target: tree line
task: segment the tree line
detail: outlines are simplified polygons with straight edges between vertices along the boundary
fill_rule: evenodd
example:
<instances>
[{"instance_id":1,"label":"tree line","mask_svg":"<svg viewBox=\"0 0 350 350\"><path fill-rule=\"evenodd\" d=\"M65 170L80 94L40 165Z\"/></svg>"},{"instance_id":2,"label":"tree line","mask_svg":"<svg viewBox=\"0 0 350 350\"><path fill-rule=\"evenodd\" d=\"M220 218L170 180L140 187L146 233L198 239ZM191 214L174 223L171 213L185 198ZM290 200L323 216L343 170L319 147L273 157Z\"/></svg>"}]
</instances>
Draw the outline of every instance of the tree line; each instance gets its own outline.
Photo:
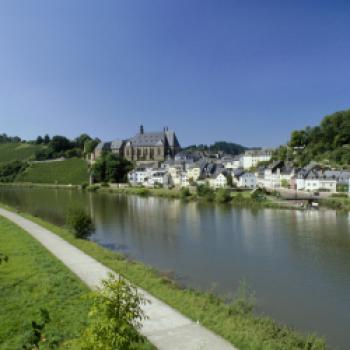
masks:
<instances>
[{"instance_id":1,"label":"tree line","mask_svg":"<svg viewBox=\"0 0 350 350\"><path fill-rule=\"evenodd\" d=\"M274 158L282 160L292 160L296 166L303 166L313 161L327 162L331 164L345 166L350 165L350 108L349 110L341 111L334 113L323 118L319 125L312 127L307 127L301 130L296 130L292 132L289 142L285 145L281 146L275 151Z\"/></svg>"}]
</instances>

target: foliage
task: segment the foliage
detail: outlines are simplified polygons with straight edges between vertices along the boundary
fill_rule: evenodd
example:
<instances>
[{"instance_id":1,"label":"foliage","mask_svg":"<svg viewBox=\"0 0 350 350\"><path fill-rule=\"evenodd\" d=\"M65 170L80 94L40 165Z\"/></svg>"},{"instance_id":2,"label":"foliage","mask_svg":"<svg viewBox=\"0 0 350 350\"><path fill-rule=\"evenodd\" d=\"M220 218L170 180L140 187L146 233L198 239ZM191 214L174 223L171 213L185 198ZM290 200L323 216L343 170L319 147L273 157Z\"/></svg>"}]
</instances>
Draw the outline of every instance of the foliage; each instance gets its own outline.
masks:
<instances>
[{"instance_id":1,"label":"foliage","mask_svg":"<svg viewBox=\"0 0 350 350\"><path fill-rule=\"evenodd\" d=\"M281 186L285 188L289 188L289 184L288 180L284 179L282 179L281 182Z\"/></svg>"},{"instance_id":2,"label":"foliage","mask_svg":"<svg viewBox=\"0 0 350 350\"><path fill-rule=\"evenodd\" d=\"M66 222L68 226L73 232L76 238L87 239L85 238L89 237L94 230L94 226L91 217L85 211L85 210L79 207L70 207L67 213Z\"/></svg>"},{"instance_id":3,"label":"foliage","mask_svg":"<svg viewBox=\"0 0 350 350\"><path fill-rule=\"evenodd\" d=\"M230 192L226 189L220 188L222 189L218 189L215 194L215 200L220 203L226 203L230 202L232 198Z\"/></svg>"},{"instance_id":4,"label":"foliage","mask_svg":"<svg viewBox=\"0 0 350 350\"><path fill-rule=\"evenodd\" d=\"M303 166L314 160L319 161L326 161L335 164L346 165L350 165L350 110L346 110L337 112L331 115L324 117L319 126L311 127L307 127L302 130L292 131L290 140L287 146L283 146L278 149L274 156L280 160L292 159L296 165Z\"/></svg>"},{"instance_id":5,"label":"foliage","mask_svg":"<svg viewBox=\"0 0 350 350\"><path fill-rule=\"evenodd\" d=\"M85 154L89 154L92 153L100 141L99 139L89 139L91 140L86 140L84 144L84 152Z\"/></svg>"},{"instance_id":6,"label":"foliage","mask_svg":"<svg viewBox=\"0 0 350 350\"><path fill-rule=\"evenodd\" d=\"M95 182L115 182L117 183L126 182L127 178L127 173L133 169L132 163L125 159L121 158L114 154L110 153L104 153L95 163L92 168L92 174Z\"/></svg>"},{"instance_id":7,"label":"foliage","mask_svg":"<svg viewBox=\"0 0 350 350\"><path fill-rule=\"evenodd\" d=\"M88 169L87 163L82 159L71 158L72 159L60 161L54 161L38 163L33 163L23 172L16 178L16 182L26 182L50 184L67 184L78 185L89 180Z\"/></svg>"},{"instance_id":8,"label":"foliage","mask_svg":"<svg viewBox=\"0 0 350 350\"><path fill-rule=\"evenodd\" d=\"M46 325L51 321L50 318L49 313L46 309L42 308L40 310L40 322L32 321L31 326L31 330L27 337L25 344L21 347L25 350L35 350L40 348L38 344L44 343L48 340L45 337L44 332Z\"/></svg>"},{"instance_id":9,"label":"foliage","mask_svg":"<svg viewBox=\"0 0 350 350\"><path fill-rule=\"evenodd\" d=\"M200 184L202 185L197 185L197 194L198 196L203 198L209 201L213 201L215 198L214 191L210 187L208 184Z\"/></svg>"},{"instance_id":10,"label":"foliage","mask_svg":"<svg viewBox=\"0 0 350 350\"><path fill-rule=\"evenodd\" d=\"M191 194L188 187L183 187L182 189L181 187L180 194L181 198L183 198L183 199L188 197L192 195Z\"/></svg>"},{"instance_id":11,"label":"foliage","mask_svg":"<svg viewBox=\"0 0 350 350\"><path fill-rule=\"evenodd\" d=\"M4 262L8 262L9 259L8 256L0 252L0 264L2 264Z\"/></svg>"},{"instance_id":12,"label":"foliage","mask_svg":"<svg viewBox=\"0 0 350 350\"><path fill-rule=\"evenodd\" d=\"M21 142L21 138L17 136L11 137L9 136L5 133L1 134L0 135L0 143L19 143Z\"/></svg>"},{"instance_id":13,"label":"foliage","mask_svg":"<svg viewBox=\"0 0 350 350\"><path fill-rule=\"evenodd\" d=\"M141 323L146 317L140 306L146 303L145 299L139 294L136 288L120 276L116 277L110 273L108 280L102 280L102 287L96 292L92 293L92 307L89 313L90 323L82 338L82 350L109 350L120 349L127 350L132 348L133 343L142 341L142 338L137 331L141 327Z\"/></svg>"},{"instance_id":14,"label":"foliage","mask_svg":"<svg viewBox=\"0 0 350 350\"><path fill-rule=\"evenodd\" d=\"M218 141L213 144L208 146L208 145L203 144L195 145L191 145L187 147L186 146L183 150L197 151L218 152L222 152L226 154L230 154L235 155L243 153L243 152L249 148L242 146L242 145L224 141Z\"/></svg>"},{"instance_id":15,"label":"foliage","mask_svg":"<svg viewBox=\"0 0 350 350\"><path fill-rule=\"evenodd\" d=\"M26 169L28 165L26 162L16 160L11 162L0 164L0 182L13 182L19 174L20 174Z\"/></svg>"}]
</instances>

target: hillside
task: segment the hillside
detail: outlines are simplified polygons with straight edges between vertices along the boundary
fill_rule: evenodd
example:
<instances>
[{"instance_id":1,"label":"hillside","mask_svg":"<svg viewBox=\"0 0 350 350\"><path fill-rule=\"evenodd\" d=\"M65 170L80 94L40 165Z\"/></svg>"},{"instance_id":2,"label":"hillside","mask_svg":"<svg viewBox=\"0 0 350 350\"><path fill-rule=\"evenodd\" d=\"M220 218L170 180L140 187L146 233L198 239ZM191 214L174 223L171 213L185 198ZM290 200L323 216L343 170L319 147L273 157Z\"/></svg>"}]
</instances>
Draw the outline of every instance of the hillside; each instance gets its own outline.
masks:
<instances>
[{"instance_id":1,"label":"hillside","mask_svg":"<svg viewBox=\"0 0 350 350\"><path fill-rule=\"evenodd\" d=\"M88 167L86 162L82 159L74 158L62 161L55 161L35 163L30 164L28 168L21 174L17 177L16 182L30 182L34 183L57 184L68 184L79 185L85 182L88 182Z\"/></svg>"},{"instance_id":2,"label":"hillside","mask_svg":"<svg viewBox=\"0 0 350 350\"><path fill-rule=\"evenodd\" d=\"M183 150L199 151L203 151L220 152L220 151L229 154L235 155L243 153L244 151L248 149L247 147L243 146L242 145L224 141L218 141L211 145L202 144L198 145L191 145L187 147L183 148Z\"/></svg>"},{"instance_id":3,"label":"hillside","mask_svg":"<svg viewBox=\"0 0 350 350\"><path fill-rule=\"evenodd\" d=\"M35 153L40 150L44 149L47 146L41 145L32 144L24 143L0 143L0 163L18 160L23 161L27 160L34 159Z\"/></svg>"},{"instance_id":4,"label":"hillside","mask_svg":"<svg viewBox=\"0 0 350 350\"><path fill-rule=\"evenodd\" d=\"M276 151L275 158L284 160L287 159L293 160L296 165L303 166L307 164L311 161L317 161L332 165L346 166L350 166L350 110L346 110L337 112L331 115L324 117L319 126L311 127L307 127L302 130L292 131L290 140L286 146L282 146Z\"/></svg>"}]
</instances>

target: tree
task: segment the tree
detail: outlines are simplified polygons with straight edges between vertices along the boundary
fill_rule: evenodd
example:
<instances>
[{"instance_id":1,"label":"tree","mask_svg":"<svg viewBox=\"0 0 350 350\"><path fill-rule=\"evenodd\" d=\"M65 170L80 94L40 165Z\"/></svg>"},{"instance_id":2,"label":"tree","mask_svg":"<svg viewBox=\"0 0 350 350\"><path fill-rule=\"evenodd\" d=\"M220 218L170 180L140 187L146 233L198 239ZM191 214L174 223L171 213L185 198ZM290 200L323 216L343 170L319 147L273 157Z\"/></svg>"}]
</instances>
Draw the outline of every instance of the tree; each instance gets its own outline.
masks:
<instances>
[{"instance_id":1,"label":"tree","mask_svg":"<svg viewBox=\"0 0 350 350\"><path fill-rule=\"evenodd\" d=\"M76 238L80 238L84 239L90 236L91 234L94 230L94 226L91 218L82 208L76 207L70 207L67 213L66 222L68 226L73 232Z\"/></svg>"},{"instance_id":2,"label":"tree","mask_svg":"<svg viewBox=\"0 0 350 350\"><path fill-rule=\"evenodd\" d=\"M100 141L99 139L89 139L91 140L86 140L84 144L84 153L87 154L91 154L95 149L97 145Z\"/></svg>"},{"instance_id":3,"label":"tree","mask_svg":"<svg viewBox=\"0 0 350 350\"><path fill-rule=\"evenodd\" d=\"M92 168L92 172L95 182L115 182L117 183L126 182L127 178L126 177L128 172L132 170L133 166L131 162L114 154L110 153L104 153L95 163Z\"/></svg>"},{"instance_id":4,"label":"tree","mask_svg":"<svg viewBox=\"0 0 350 350\"><path fill-rule=\"evenodd\" d=\"M38 144L42 144L44 141L42 137L40 136L38 136L35 143Z\"/></svg>"},{"instance_id":5,"label":"tree","mask_svg":"<svg viewBox=\"0 0 350 350\"><path fill-rule=\"evenodd\" d=\"M230 202L232 198L230 193L227 189L221 188L216 191L215 196L216 201L220 203L226 203Z\"/></svg>"},{"instance_id":6,"label":"tree","mask_svg":"<svg viewBox=\"0 0 350 350\"><path fill-rule=\"evenodd\" d=\"M58 152L65 151L69 149L73 148L74 145L72 145L71 141L67 138L63 136L57 135L55 136L54 136L50 142L50 146L53 150L54 152Z\"/></svg>"},{"instance_id":7,"label":"tree","mask_svg":"<svg viewBox=\"0 0 350 350\"><path fill-rule=\"evenodd\" d=\"M91 294L92 303L92 307L89 314L90 321L90 325L83 334L82 341L82 350L113 350L120 349L127 350L132 349L133 344L144 341L137 331L141 328L141 321L147 318L141 308L147 302L138 292L136 288L127 281L121 277L116 277L110 273L108 280L102 280L102 287L98 291Z\"/></svg>"},{"instance_id":8,"label":"tree","mask_svg":"<svg viewBox=\"0 0 350 350\"><path fill-rule=\"evenodd\" d=\"M76 146L83 150L86 142L92 140L92 139L88 134L84 133L83 133L75 139Z\"/></svg>"},{"instance_id":9,"label":"tree","mask_svg":"<svg viewBox=\"0 0 350 350\"><path fill-rule=\"evenodd\" d=\"M50 142L50 138L48 134L47 133L44 137L44 144L49 144Z\"/></svg>"}]
</instances>

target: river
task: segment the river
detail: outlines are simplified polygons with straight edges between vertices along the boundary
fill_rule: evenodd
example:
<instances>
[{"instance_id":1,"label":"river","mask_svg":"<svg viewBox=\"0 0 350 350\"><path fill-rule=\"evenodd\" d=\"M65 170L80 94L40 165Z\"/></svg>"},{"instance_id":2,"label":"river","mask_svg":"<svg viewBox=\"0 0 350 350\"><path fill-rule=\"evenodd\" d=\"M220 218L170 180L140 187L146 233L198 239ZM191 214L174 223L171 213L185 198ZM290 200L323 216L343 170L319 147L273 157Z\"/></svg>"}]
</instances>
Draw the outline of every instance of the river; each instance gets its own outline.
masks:
<instances>
[{"instance_id":1,"label":"river","mask_svg":"<svg viewBox=\"0 0 350 350\"><path fill-rule=\"evenodd\" d=\"M96 230L91 239L99 244L153 266L162 271L174 273L180 283L205 290L212 290L221 295L233 295L240 281L245 281L255 292L257 300L257 312L264 313L275 319L304 332L315 332L326 337L329 344L342 350L349 350L350 338L350 220L350 213L330 211L302 211L261 209L257 210L236 208L228 206L193 202L185 203L179 200L107 193L92 193L75 190L32 188L0 187L0 201L59 225L64 223L66 210L70 204L80 204L90 212L95 222Z\"/></svg>"}]
</instances>

